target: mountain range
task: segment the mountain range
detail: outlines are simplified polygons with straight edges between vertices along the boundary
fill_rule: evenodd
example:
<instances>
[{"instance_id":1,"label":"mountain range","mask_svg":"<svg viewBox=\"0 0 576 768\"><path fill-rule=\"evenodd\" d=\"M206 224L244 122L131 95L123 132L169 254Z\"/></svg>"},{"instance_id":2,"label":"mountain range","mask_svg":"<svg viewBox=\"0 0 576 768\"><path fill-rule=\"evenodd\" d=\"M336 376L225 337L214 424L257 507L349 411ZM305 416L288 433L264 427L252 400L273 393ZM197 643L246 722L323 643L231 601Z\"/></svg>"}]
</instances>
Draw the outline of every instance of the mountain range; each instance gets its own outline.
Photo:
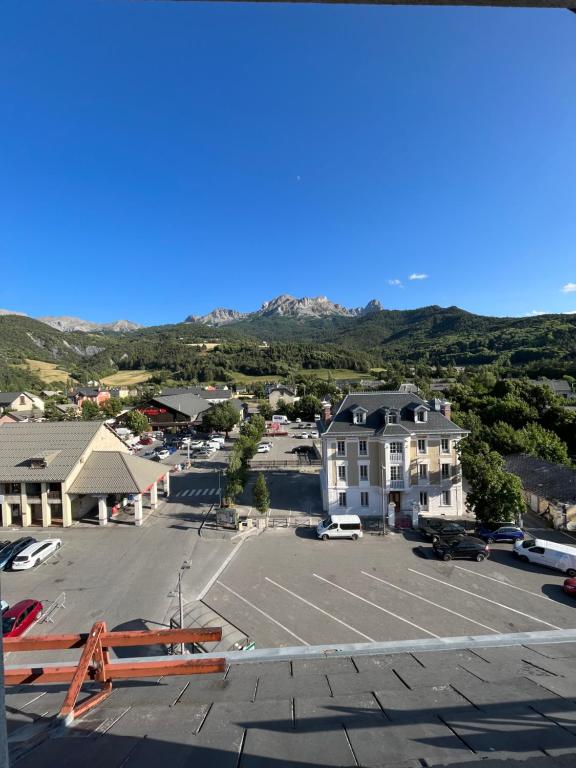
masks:
<instances>
[{"instance_id":1,"label":"mountain range","mask_svg":"<svg viewBox=\"0 0 576 768\"><path fill-rule=\"evenodd\" d=\"M58 330L65 332L88 332L88 333L101 331L122 332L136 330L143 326L128 320L118 320L107 323L98 323L71 316L43 316L36 319ZM24 317L29 317L26 313L4 309L0 309L0 316L13 315Z\"/></svg>"},{"instance_id":2,"label":"mountain range","mask_svg":"<svg viewBox=\"0 0 576 768\"><path fill-rule=\"evenodd\" d=\"M241 312L227 308L217 308L204 315L189 315L184 322L194 322L216 327L241 321L270 317L319 318L336 316L347 317L356 317L383 310L383 308L379 301L375 299L371 300L365 307L357 308L347 308L330 300L324 296L296 298L288 294L282 294L271 300L263 303L260 309L253 312Z\"/></svg>"}]
</instances>

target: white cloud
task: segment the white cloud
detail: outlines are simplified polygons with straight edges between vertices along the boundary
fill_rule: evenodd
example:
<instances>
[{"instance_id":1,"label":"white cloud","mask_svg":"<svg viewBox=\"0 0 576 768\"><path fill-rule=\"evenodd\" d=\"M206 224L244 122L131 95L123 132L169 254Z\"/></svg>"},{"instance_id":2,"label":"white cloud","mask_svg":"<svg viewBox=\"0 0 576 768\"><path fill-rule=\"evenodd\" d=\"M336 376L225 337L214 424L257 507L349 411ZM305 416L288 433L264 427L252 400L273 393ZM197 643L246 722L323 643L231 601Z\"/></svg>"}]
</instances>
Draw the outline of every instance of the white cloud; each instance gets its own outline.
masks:
<instances>
[{"instance_id":1,"label":"white cloud","mask_svg":"<svg viewBox=\"0 0 576 768\"><path fill-rule=\"evenodd\" d=\"M526 315L528 316L537 316L542 315L549 314L548 312L541 310L533 310Z\"/></svg>"},{"instance_id":2,"label":"white cloud","mask_svg":"<svg viewBox=\"0 0 576 768\"><path fill-rule=\"evenodd\" d=\"M398 279L389 279L388 282L389 285L398 287L402 287L402 282Z\"/></svg>"},{"instance_id":3,"label":"white cloud","mask_svg":"<svg viewBox=\"0 0 576 768\"><path fill-rule=\"evenodd\" d=\"M564 293L571 293L576 292L576 283L569 282L562 287L561 291Z\"/></svg>"},{"instance_id":4,"label":"white cloud","mask_svg":"<svg viewBox=\"0 0 576 768\"><path fill-rule=\"evenodd\" d=\"M423 280L428 278L429 277L427 274L421 273L413 273L409 276L408 280Z\"/></svg>"},{"instance_id":5,"label":"white cloud","mask_svg":"<svg viewBox=\"0 0 576 768\"><path fill-rule=\"evenodd\" d=\"M572 310L572 311L563 312L562 314L569 315L576 315L576 310Z\"/></svg>"}]
</instances>

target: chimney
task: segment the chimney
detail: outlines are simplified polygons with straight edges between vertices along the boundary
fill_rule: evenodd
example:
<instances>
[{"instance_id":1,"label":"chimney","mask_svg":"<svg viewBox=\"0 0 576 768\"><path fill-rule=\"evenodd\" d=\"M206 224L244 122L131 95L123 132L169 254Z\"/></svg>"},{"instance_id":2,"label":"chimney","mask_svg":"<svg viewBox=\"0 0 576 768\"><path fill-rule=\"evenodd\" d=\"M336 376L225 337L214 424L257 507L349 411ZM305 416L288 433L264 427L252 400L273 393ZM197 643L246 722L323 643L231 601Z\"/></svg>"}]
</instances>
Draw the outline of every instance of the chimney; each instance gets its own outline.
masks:
<instances>
[{"instance_id":1,"label":"chimney","mask_svg":"<svg viewBox=\"0 0 576 768\"><path fill-rule=\"evenodd\" d=\"M322 420L326 425L329 424L332 418L331 405L330 401L324 400L321 405L322 405Z\"/></svg>"},{"instance_id":2,"label":"chimney","mask_svg":"<svg viewBox=\"0 0 576 768\"><path fill-rule=\"evenodd\" d=\"M440 407L440 411L447 419L451 419L451 403L447 401L443 400L441 403Z\"/></svg>"}]
</instances>

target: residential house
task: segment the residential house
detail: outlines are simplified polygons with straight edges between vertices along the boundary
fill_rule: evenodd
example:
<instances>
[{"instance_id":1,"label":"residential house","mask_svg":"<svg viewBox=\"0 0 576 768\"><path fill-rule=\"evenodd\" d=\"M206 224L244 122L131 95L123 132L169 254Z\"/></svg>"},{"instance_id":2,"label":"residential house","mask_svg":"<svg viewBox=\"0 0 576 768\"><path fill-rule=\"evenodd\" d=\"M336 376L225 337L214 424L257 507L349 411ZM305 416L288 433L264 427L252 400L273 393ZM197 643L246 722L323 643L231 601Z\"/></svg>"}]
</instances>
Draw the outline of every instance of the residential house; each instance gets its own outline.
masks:
<instances>
[{"instance_id":1,"label":"residential house","mask_svg":"<svg viewBox=\"0 0 576 768\"><path fill-rule=\"evenodd\" d=\"M285 403L290 404L296 402L300 399L294 390L284 385L278 385L268 390L268 401L273 410L277 409L279 400L283 400Z\"/></svg>"},{"instance_id":2,"label":"residential house","mask_svg":"<svg viewBox=\"0 0 576 768\"><path fill-rule=\"evenodd\" d=\"M567 522L569 528L576 529L576 470L535 457L522 454L515 454L505 457L506 470L518 476L522 481L526 501L531 509L541 515L547 516L553 523L555 527L563 527Z\"/></svg>"},{"instance_id":3,"label":"residential house","mask_svg":"<svg viewBox=\"0 0 576 768\"><path fill-rule=\"evenodd\" d=\"M450 403L435 399L427 402L413 393L390 392L370 392L347 394L332 418L326 406L323 416L321 484L324 510L331 513L344 513L388 517L389 524L412 521L418 514L456 516L463 514L462 474L456 446L468 433L450 420Z\"/></svg>"},{"instance_id":4,"label":"residential house","mask_svg":"<svg viewBox=\"0 0 576 768\"><path fill-rule=\"evenodd\" d=\"M138 410L146 415L151 425L155 428L165 428L189 426L199 422L203 413L211 408L212 404L203 398L186 390L180 393L168 395L161 395L151 398L149 402Z\"/></svg>"},{"instance_id":5,"label":"residential house","mask_svg":"<svg viewBox=\"0 0 576 768\"><path fill-rule=\"evenodd\" d=\"M533 383L547 386L558 396L566 400L571 400L576 398L576 393L574 393L570 382L563 379L548 379L543 377Z\"/></svg>"},{"instance_id":6,"label":"residential house","mask_svg":"<svg viewBox=\"0 0 576 768\"><path fill-rule=\"evenodd\" d=\"M136 525L142 524L144 495L152 509L158 502L158 484L161 483L165 494L169 493L169 470L167 466L131 455L123 441L103 422L87 421L83 422L54 422L3 424L0 428L0 495L3 526L71 526L74 520L93 513L98 516L99 524L107 524L109 510L120 500L132 494L134 502L134 521Z\"/></svg>"},{"instance_id":7,"label":"residential house","mask_svg":"<svg viewBox=\"0 0 576 768\"><path fill-rule=\"evenodd\" d=\"M233 398L233 392L227 388L223 388L192 386L194 387L176 388L166 388L161 391L161 396L167 396L189 394L202 398L212 404L216 404L226 402Z\"/></svg>"},{"instance_id":8,"label":"residential house","mask_svg":"<svg viewBox=\"0 0 576 768\"><path fill-rule=\"evenodd\" d=\"M28 392L23 391L19 392L0 392L0 413L21 412L44 412L44 402L40 397Z\"/></svg>"},{"instance_id":9,"label":"residential house","mask_svg":"<svg viewBox=\"0 0 576 768\"><path fill-rule=\"evenodd\" d=\"M84 387L76 389L72 394L71 398L74 403L80 407L82 406L84 402L89 401L94 403L100 407L105 402L110 399L110 392L106 390L102 390L97 387Z\"/></svg>"},{"instance_id":10,"label":"residential house","mask_svg":"<svg viewBox=\"0 0 576 768\"><path fill-rule=\"evenodd\" d=\"M138 390L134 388L130 388L126 386L119 386L117 387L111 387L109 391L112 398L123 399L130 397L137 396Z\"/></svg>"}]
</instances>

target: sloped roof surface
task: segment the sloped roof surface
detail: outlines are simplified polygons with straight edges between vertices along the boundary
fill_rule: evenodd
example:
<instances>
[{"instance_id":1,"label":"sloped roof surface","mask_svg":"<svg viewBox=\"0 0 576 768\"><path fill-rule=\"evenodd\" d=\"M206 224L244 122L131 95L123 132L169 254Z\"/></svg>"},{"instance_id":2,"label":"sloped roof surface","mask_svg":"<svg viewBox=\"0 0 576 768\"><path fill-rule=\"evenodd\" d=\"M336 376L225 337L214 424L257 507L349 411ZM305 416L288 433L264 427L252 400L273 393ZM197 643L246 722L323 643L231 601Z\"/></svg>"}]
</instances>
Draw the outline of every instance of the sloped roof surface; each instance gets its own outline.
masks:
<instances>
[{"instance_id":1,"label":"sloped roof surface","mask_svg":"<svg viewBox=\"0 0 576 768\"><path fill-rule=\"evenodd\" d=\"M191 418L211 408L211 404L204 399L192 393L184 392L185 393L165 396L158 396L153 398L153 402L165 406Z\"/></svg>"},{"instance_id":2,"label":"sloped roof surface","mask_svg":"<svg viewBox=\"0 0 576 768\"><path fill-rule=\"evenodd\" d=\"M99 421L81 421L77 422L49 422L0 424L0 480L15 482L61 482L66 479L98 431L104 424ZM29 465L30 459L53 451L58 453L46 468L32 469Z\"/></svg>"},{"instance_id":3,"label":"sloped roof surface","mask_svg":"<svg viewBox=\"0 0 576 768\"><path fill-rule=\"evenodd\" d=\"M466 433L463 429L455 424L438 411L427 410L427 422L414 422L413 417L413 410L419 406L429 407L425 400L412 393L392 392L370 392L368 393L354 393L345 397L324 434L345 436L346 434L367 435L381 434L385 426L384 414L382 409L390 409L399 411L400 417L397 425L388 425L402 427L395 432L386 428L385 434L406 434L406 430L410 432L426 434L431 432ZM362 425L352 423L350 406L361 406L367 410L366 423Z\"/></svg>"},{"instance_id":4,"label":"sloped roof surface","mask_svg":"<svg viewBox=\"0 0 576 768\"><path fill-rule=\"evenodd\" d=\"M544 498L562 503L576 503L576 471L568 467L545 461L536 457L516 453L505 458L506 470L517 475L522 481L524 488Z\"/></svg>"},{"instance_id":5,"label":"sloped roof surface","mask_svg":"<svg viewBox=\"0 0 576 768\"><path fill-rule=\"evenodd\" d=\"M70 488L70 493L85 494L106 494L111 493L134 494L141 493L166 474L167 467L152 461L134 456L128 453L112 451L93 451Z\"/></svg>"},{"instance_id":6,"label":"sloped roof surface","mask_svg":"<svg viewBox=\"0 0 576 768\"><path fill-rule=\"evenodd\" d=\"M44 741L39 732L46 715L56 714L64 694L39 696L40 686L30 692L8 689L6 697L8 724L14 756L21 752L18 768L52 768L56 766L91 768L155 768L159 765L201 768L248 766L252 768L291 768L321 766L361 766L379 768L455 767L466 768L573 768L576 751L576 642L440 651L417 651L384 655L375 653L327 658L295 658L276 661L250 662L250 652L243 653L244 661L234 661L224 674L200 675L114 683L112 694L90 715L67 729L45 728ZM26 737L31 721L36 721L37 730Z\"/></svg>"}]
</instances>

